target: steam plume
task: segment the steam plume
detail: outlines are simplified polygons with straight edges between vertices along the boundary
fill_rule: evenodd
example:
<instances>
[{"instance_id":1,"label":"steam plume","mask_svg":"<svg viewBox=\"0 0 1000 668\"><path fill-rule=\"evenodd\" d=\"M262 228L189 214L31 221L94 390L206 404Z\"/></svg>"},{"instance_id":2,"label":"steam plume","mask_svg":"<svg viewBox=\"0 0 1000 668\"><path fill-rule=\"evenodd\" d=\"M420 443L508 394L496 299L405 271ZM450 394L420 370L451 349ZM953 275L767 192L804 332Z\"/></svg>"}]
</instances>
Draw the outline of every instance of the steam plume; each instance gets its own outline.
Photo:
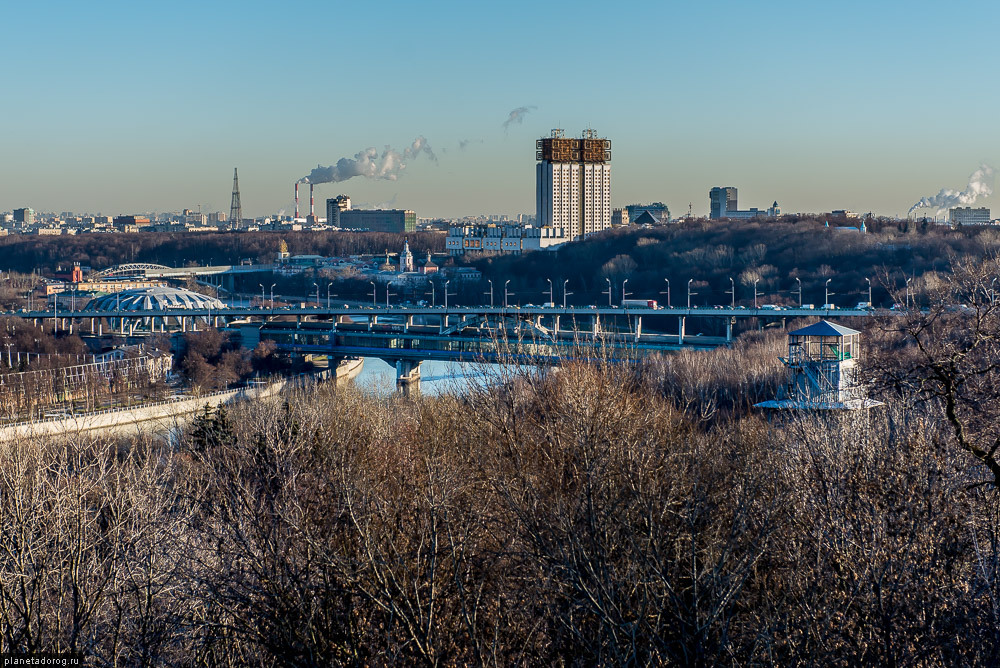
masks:
<instances>
[{"instance_id":1,"label":"steam plume","mask_svg":"<svg viewBox=\"0 0 1000 668\"><path fill-rule=\"evenodd\" d=\"M981 196L986 197L992 195L995 169L989 165L983 164L970 176L966 189L962 191L944 188L936 195L922 198L909 209L908 214L919 208L936 208L935 216L950 208L961 205L967 206L971 205Z\"/></svg>"},{"instance_id":2,"label":"steam plume","mask_svg":"<svg viewBox=\"0 0 1000 668\"><path fill-rule=\"evenodd\" d=\"M510 111L508 119L501 125L506 133L511 124L521 124L525 115L526 115L531 111L537 108L535 105L529 105L516 108Z\"/></svg>"},{"instance_id":3,"label":"steam plume","mask_svg":"<svg viewBox=\"0 0 1000 668\"><path fill-rule=\"evenodd\" d=\"M359 176L371 179L395 181L406 166L406 161L422 155L435 162L437 158L425 137L419 136L401 152L386 145L381 154L372 146L357 153L353 158L345 157L339 159L335 164L326 167L319 165L306 176L300 179L299 182L316 184L321 183L340 182Z\"/></svg>"}]
</instances>

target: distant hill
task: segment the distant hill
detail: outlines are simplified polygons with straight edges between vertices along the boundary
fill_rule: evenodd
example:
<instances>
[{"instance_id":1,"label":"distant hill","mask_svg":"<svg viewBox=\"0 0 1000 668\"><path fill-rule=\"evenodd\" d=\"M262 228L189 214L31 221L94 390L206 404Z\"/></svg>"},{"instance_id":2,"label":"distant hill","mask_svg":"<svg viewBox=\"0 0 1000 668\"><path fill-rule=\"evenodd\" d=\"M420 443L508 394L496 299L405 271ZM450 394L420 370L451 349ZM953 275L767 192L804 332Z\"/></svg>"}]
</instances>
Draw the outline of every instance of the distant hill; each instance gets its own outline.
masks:
<instances>
[{"instance_id":1,"label":"distant hill","mask_svg":"<svg viewBox=\"0 0 1000 668\"><path fill-rule=\"evenodd\" d=\"M873 221L867 234L837 229L838 223L825 227L821 219L789 219L774 221L718 221L700 220L647 229L622 228L605 232L582 242L568 244L553 252L537 252L516 256L496 256L471 260L496 287L509 280L521 304L548 300L548 277L556 285L554 301L561 302L563 281L569 278L570 303L607 303L607 278L612 282L612 303L620 302L623 282L632 298L654 298L665 304L668 278L673 306L686 304L688 279L692 279L692 305L730 304L730 276L736 284L736 304L753 304L754 281L760 294L757 303L784 304L798 303L796 276L802 282L803 302L822 305L827 278L832 302L846 307L868 300L866 278L871 279L875 304L893 304L889 290L904 290L906 277L915 277L910 287L915 293L938 272L947 271L952 257L989 255L1000 250L1000 230L989 228L957 229L909 222Z\"/></svg>"}]
</instances>

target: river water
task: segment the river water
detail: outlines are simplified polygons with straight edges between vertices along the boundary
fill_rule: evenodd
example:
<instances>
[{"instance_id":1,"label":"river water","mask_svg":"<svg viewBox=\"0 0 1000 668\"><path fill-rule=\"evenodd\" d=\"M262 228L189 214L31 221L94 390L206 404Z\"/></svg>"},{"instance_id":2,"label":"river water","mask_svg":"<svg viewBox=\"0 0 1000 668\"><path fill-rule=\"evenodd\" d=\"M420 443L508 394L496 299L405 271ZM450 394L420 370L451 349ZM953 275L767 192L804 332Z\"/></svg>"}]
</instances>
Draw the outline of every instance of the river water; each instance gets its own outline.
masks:
<instances>
[{"instance_id":1,"label":"river water","mask_svg":"<svg viewBox=\"0 0 1000 668\"><path fill-rule=\"evenodd\" d=\"M421 364L420 392L425 395L434 396L444 393L462 393L471 385L479 386L498 382L505 373L509 374L513 369L501 365L481 363L426 361ZM353 381L357 387L365 391L380 394L396 391L396 369L380 359L365 357L363 369Z\"/></svg>"}]
</instances>

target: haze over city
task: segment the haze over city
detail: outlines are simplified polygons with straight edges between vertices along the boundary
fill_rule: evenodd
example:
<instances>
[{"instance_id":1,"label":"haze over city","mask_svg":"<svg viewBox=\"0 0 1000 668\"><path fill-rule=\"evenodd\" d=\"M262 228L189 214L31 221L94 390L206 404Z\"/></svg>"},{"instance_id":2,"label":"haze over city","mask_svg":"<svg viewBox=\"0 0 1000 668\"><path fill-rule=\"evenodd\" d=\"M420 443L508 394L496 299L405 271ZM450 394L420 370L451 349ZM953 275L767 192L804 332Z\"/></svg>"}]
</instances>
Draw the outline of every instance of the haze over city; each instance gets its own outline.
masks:
<instances>
[{"instance_id":1,"label":"haze over city","mask_svg":"<svg viewBox=\"0 0 1000 668\"><path fill-rule=\"evenodd\" d=\"M240 169L245 215L292 211L292 182L372 147L381 158L389 146L403 158L396 180L358 176L348 182L316 186L319 201L346 191L359 203L408 207L423 216L457 216L485 212L534 212L534 140L558 126L575 136L587 126L613 140L614 205L662 199L679 215L693 202L695 214L707 214L710 186L738 185L742 201L766 207L776 198L785 211L820 211L841 208L903 216L913 203L944 188L962 189L978 165L1000 163L996 142L984 139L1000 94L982 80L996 60L993 32L999 9L987 2L886 4L853 2L819 5L785 2L712 4L515 2L484 6L466 3L205 3L187 1L152 5L129 3L17 3L4 9L7 131L0 140L0 211L28 205L38 210L117 213L197 207L227 210L234 165ZM419 137L423 143L416 155L405 153Z\"/></svg>"}]
</instances>

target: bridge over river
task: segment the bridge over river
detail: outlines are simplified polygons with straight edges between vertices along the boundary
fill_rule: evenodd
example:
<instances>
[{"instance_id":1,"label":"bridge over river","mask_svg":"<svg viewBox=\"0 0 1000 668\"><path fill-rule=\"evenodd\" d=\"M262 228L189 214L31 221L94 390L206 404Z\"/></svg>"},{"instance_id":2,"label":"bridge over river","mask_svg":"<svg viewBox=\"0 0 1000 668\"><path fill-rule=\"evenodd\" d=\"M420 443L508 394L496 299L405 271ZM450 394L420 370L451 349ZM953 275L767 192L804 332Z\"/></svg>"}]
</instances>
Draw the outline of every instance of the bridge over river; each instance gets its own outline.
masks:
<instances>
[{"instance_id":1,"label":"bridge over river","mask_svg":"<svg viewBox=\"0 0 1000 668\"><path fill-rule=\"evenodd\" d=\"M735 323L749 322L759 325L798 317L867 318L898 312L853 309L757 308L723 307L694 308L546 307L366 307L346 306L305 306L278 308L238 307L192 309L81 311L40 311L9 313L37 323L52 322L59 331L72 330L86 337L123 337L129 340L153 334L195 331L210 326L227 328L238 332L244 347L252 348L262 341L273 341L281 350L294 354L323 355L335 360L350 357L380 357L396 367L399 384L417 381L422 360L503 362L544 361L602 356L613 359L634 359L650 353L690 348L705 349L731 343Z\"/></svg>"}]
</instances>

